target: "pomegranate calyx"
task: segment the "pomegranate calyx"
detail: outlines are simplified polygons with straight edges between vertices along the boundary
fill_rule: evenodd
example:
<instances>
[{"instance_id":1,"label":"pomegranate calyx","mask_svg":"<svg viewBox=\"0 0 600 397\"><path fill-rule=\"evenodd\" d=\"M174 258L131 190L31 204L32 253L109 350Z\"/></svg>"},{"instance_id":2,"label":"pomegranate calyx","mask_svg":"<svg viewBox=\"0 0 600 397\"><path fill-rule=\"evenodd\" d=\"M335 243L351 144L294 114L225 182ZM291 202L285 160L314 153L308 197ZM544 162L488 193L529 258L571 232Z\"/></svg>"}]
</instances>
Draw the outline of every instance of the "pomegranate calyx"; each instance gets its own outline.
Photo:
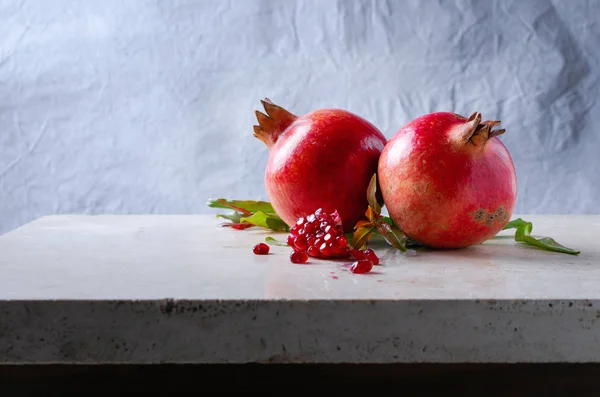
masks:
<instances>
[{"instance_id":1,"label":"pomegranate calyx","mask_svg":"<svg viewBox=\"0 0 600 397\"><path fill-rule=\"evenodd\" d=\"M462 142L473 145L473 146L482 148L488 140L505 132L505 129L493 130L494 127L498 126L501 122L498 120L481 121L482 117L481 113L475 112L467 119L466 123L460 126L458 134Z\"/></svg>"},{"instance_id":2,"label":"pomegranate calyx","mask_svg":"<svg viewBox=\"0 0 600 397\"><path fill-rule=\"evenodd\" d=\"M267 114L255 110L258 124L253 126L254 133L253 135L264 143L270 148L274 145L278 138L297 117L285 109L277 105L276 105L267 98L260 100Z\"/></svg>"}]
</instances>

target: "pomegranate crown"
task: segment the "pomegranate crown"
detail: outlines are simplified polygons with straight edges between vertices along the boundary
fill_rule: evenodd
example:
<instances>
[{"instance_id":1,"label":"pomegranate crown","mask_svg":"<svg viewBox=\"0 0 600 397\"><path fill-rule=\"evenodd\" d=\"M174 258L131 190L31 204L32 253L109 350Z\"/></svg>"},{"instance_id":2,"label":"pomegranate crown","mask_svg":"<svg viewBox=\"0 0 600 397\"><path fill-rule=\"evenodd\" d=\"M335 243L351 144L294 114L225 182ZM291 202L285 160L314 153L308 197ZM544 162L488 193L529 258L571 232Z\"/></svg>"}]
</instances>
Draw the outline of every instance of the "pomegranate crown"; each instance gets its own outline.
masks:
<instances>
[{"instance_id":1,"label":"pomegranate crown","mask_svg":"<svg viewBox=\"0 0 600 397\"><path fill-rule=\"evenodd\" d=\"M499 120L489 121L482 121L482 113L474 112L460 128L460 138L464 143L473 145L477 147L483 147L488 140L504 133L506 129L492 130L501 123Z\"/></svg>"},{"instance_id":2,"label":"pomegranate crown","mask_svg":"<svg viewBox=\"0 0 600 397\"><path fill-rule=\"evenodd\" d=\"M264 143L270 148L277 140L281 134L297 117L285 109L275 104L267 98L260 100L266 112L266 114L259 111L255 111L256 116L259 124L253 126L254 131L253 135Z\"/></svg>"}]
</instances>

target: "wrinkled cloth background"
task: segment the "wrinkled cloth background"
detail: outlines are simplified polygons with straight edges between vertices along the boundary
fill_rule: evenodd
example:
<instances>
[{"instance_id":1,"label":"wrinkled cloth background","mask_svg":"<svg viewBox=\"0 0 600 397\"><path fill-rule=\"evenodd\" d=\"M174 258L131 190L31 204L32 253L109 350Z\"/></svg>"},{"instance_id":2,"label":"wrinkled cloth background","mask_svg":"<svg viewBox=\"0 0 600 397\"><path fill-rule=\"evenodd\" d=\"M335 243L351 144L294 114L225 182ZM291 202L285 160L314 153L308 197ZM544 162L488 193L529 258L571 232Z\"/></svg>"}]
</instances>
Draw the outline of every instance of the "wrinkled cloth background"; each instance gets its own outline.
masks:
<instances>
[{"instance_id":1,"label":"wrinkled cloth background","mask_svg":"<svg viewBox=\"0 0 600 397\"><path fill-rule=\"evenodd\" d=\"M389 138L410 119L434 111L453 111L467 116L479 110L486 119L500 119L507 131L501 138L511 152L518 171L518 213L598 213L600 209L600 64L600 2L591 0L407 1L240 0L184 1L1 0L0 5L0 232L4 232L47 214L215 213L204 204L209 197L267 199L262 178L269 152L252 134L255 110L260 108L259 99L267 97L298 115L323 107L345 108L370 120Z\"/></svg>"}]
</instances>

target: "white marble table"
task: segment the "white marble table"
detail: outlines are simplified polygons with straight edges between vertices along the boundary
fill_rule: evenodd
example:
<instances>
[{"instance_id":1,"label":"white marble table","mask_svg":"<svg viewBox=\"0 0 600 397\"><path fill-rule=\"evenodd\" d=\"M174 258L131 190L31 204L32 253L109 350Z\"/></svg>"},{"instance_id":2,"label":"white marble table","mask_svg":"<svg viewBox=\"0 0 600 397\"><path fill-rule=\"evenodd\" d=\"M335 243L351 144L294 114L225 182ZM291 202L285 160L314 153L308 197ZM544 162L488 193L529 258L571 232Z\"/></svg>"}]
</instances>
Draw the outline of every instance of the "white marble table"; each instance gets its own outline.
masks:
<instances>
[{"instance_id":1,"label":"white marble table","mask_svg":"<svg viewBox=\"0 0 600 397\"><path fill-rule=\"evenodd\" d=\"M53 216L41 218L0 237L0 363L363 363L600 362L600 216L522 216L534 223L533 235L550 235L562 244L583 251L577 256L548 252L515 243L511 237L494 239L475 247L453 251L424 251L408 256L380 245L375 247L384 264L369 275L353 275L345 270L340 262L311 260L306 266L289 263L288 248L272 246L270 256L254 256L251 247L273 233L257 230L238 231L219 227L215 216L147 216Z\"/></svg>"}]
</instances>

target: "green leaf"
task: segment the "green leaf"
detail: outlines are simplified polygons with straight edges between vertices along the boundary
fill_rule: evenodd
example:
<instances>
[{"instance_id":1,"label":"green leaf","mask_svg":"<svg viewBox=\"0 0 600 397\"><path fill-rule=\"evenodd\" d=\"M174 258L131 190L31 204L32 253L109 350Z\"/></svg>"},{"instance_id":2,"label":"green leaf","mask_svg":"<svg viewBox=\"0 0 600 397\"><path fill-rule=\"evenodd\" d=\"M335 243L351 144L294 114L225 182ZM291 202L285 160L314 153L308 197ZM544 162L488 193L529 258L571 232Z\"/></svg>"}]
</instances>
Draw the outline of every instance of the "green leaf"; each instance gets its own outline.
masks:
<instances>
[{"instance_id":1,"label":"green leaf","mask_svg":"<svg viewBox=\"0 0 600 397\"><path fill-rule=\"evenodd\" d=\"M406 251L406 236L396 225L392 226L385 222L379 222L377 225L377 230L384 238L389 244L398 249L404 252Z\"/></svg>"},{"instance_id":2,"label":"green leaf","mask_svg":"<svg viewBox=\"0 0 600 397\"><path fill-rule=\"evenodd\" d=\"M391 226L395 225L395 224L391 217L382 216L382 218L379 218L382 220L387 223Z\"/></svg>"},{"instance_id":3,"label":"green leaf","mask_svg":"<svg viewBox=\"0 0 600 397\"><path fill-rule=\"evenodd\" d=\"M246 216L251 214L249 213L262 212L269 214L275 214L275 211L270 202L263 201L241 200L227 200L223 198L219 198L215 199L208 199L207 205L212 208L224 208L233 209L243 213L247 212Z\"/></svg>"},{"instance_id":4,"label":"green leaf","mask_svg":"<svg viewBox=\"0 0 600 397\"><path fill-rule=\"evenodd\" d=\"M368 186L367 192L367 196L368 204L377 215L381 213L381 207L376 197L377 189L377 177L374 173Z\"/></svg>"},{"instance_id":5,"label":"green leaf","mask_svg":"<svg viewBox=\"0 0 600 397\"><path fill-rule=\"evenodd\" d=\"M277 216L265 213L261 211L257 211L257 212L251 215L252 216L243 217L239 220L243 223L250 223L257 226L277 231L289 231L289 226Z\"/></svg>"},{"instance_id":6,"label":"green leaf","mask_svg":"<svg viewBox=\"0 0 600 397\"><path fill-rule=\"evenodd\" d=\"M216 217L218 218L222 218L227 219L233 222L234 223L239 223L241 218L244 216L244 215L236 211L234 211L234 212L228 215L226 214L217 214Z\"/></svg>"},{"instance_id":7,"label":"green leaf","mask_svg":"<svg viewBox=\"0 0 600 397\"><path fill-rule=\"evenodd\" d=\"M271 244L273 245L285 247L289 247L289 245L285 242L277 240L275 238L268 236L265 239L266 242Z\"/></svg>"},{"instance_id":8,"label":"green leaf","mask_svg":"<svg viewBox=\"0 0 600 397\"><path fill-rule=\"evenodd\" d=\"M545 237L535 238L531 235L532 227L532 223L519 218L517 218L509 222L502 230L511 229L516 229L515 236L515 241L538 247L546 250L564 253L573 255L577 255L581 252L564 246L560 244L550 237Z\"/></svg>"},{"instance_id":9,"label":"green leaf","mask_svg":"<svg viewBox=\"0 0 600 397\"><path fill-rule=\"evenodd\" d=\"M356 229L353 235L352 240L352 247L356 249L360 249L362 247L371 239L372 235L376 228L373 226L363 226L365 227L360 227Z\"/></svg>"}]
</instances>

